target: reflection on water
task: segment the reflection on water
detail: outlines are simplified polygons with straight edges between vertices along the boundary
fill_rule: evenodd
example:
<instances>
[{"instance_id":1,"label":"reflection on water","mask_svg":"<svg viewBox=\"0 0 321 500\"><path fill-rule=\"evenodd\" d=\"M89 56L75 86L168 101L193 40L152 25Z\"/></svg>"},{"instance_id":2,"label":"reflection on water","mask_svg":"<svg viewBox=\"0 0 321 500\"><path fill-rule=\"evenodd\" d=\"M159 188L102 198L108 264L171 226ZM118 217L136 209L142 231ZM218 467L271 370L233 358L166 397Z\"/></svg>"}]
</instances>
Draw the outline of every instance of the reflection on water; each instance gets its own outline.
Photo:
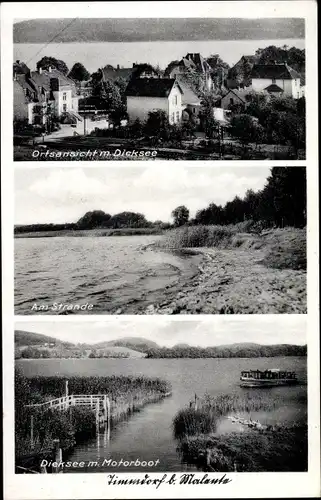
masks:
<instances>
[{"instance_id":1,"label":"reflection on water","mask_svg":"<svg viewBox=\"0 0 321 500\"><path fill-rule=\"evenodd\" d=\"M176 450L177 445L173 437L172 426L173 419L178 410L188 405L195 393L201 397L206 393L213 397L222 394L246 394L250 397L257 395L266 398L266 402L277 402L276 408L270 412L251 412L251 418L265 424L306 422L307 409L306 404L306 357L284 357L282 358L264 358L246 359L242 358L214 359L80 359L17 360L17 365L21 366L26 376L43 375L76 375L89 376L128 375L164 378L172 384L172 396L162 401L148 406L112 428L109 441L103 431L97 438L76 446L68 459L81 461L111 458L117 462L122 459L132 461L138 460L155 461L159 460L159 464L152 470L163 471L181 471L188 467L180 463L180 458ZM270 369L271 365L296 372L301 383L296 386L258 389L244 389L239 386L239 377L242 370L253 368L261 370ZM219 425L218 432L223 433L238 430L229 420L223 419ZM124 467L97 467L89 472L119 472L124 471ZM146 469L133 466L126 469L139 472ZM84 469L68 469L68 472L80 472Z\"/></svg>"}]
</instances>

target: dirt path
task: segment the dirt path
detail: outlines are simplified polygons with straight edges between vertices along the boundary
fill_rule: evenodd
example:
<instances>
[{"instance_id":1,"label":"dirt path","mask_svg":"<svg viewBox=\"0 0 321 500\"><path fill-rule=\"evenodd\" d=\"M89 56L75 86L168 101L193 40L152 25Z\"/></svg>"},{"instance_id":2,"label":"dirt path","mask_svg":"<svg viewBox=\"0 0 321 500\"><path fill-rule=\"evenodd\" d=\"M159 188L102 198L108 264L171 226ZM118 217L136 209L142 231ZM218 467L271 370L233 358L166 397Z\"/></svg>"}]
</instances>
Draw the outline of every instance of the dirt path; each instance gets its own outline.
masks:
<instances>
[{"instance_id":1,"label":"dirt path","mask_svg":"<svg viewBox=\"0 0 321 500\"><path fill-rule=\"evenodd\" d=\"M201 273L181 286L179 293L176 289L166 291L167 299L159 303L148 306L142 313L147 314L268 314L291 313L306 313L306 272L288 269L282 270L265 267L260 263L266 252L259 250L248 250L234 249L230 250L208 249L196 249L203 254L204 258L199 268Z\"/></svg>"}]
</instances>

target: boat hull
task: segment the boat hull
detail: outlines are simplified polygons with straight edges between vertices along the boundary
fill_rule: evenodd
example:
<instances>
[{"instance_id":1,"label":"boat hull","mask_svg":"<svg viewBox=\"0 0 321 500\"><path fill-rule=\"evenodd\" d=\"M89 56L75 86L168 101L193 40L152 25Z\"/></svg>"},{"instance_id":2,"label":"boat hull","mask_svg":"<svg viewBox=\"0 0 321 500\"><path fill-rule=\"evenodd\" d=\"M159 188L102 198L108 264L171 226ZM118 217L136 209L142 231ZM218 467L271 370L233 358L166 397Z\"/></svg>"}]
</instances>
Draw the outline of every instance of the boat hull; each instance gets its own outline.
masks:
<instances>
[{"instance_id":1,"label":"boat hull","mask_svg":"<svg viewBox=\"0 0 321 500\"><path fill-rule=\"evenodd\" d=\"M243 379L241 378L240 386L243 387L252 387L256 388L265 387L285 386L294 385L295 385L299 382L295 379Z\"/></svg>"}]
</instances>

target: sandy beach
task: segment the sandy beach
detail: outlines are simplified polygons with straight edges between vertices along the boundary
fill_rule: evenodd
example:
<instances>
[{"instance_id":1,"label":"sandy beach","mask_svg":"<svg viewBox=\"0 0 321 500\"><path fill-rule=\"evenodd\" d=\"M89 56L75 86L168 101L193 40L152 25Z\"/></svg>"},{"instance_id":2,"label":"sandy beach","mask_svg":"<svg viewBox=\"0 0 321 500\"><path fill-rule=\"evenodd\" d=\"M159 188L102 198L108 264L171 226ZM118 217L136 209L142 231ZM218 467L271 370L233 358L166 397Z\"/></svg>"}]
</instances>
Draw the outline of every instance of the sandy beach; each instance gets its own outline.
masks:
<instances>
[{"instance_id":1,"label":"sandy beach","mask_svg":"<svg viewBox=\"0 0 321 500\"><path fill-rule=\"evenodd\" d=\"M199 273L184 283L180 282L179 287L175 286L164 290L165 299L159 301L138 312L142 314L271 314L306 313L306 272L301 270L283 269L276 269L265 266L262 262L266 254L266 250L242 249L198 248L195 253L202 254L202 260L198 267Z\"/></svg>"}]
</instances>

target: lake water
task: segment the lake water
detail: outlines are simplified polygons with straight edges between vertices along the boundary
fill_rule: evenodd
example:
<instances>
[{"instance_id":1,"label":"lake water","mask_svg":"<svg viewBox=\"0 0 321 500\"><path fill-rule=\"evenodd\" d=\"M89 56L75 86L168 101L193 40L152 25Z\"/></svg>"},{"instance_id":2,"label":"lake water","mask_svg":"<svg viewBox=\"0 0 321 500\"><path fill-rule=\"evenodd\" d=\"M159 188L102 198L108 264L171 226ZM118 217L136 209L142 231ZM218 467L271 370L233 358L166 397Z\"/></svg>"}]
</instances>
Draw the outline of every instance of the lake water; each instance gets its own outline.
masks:
<instances>
[{"instance_id":1,"label":"lake water","mask_svg":"<svg viewBox=\"0 0 321 500\"><path fill-rule=\"evenodd\" d=\"M149 405L112 429L109 440L103 434L80 445L77 445L68 459L79 461L111 459L117 461L122 458L130 461L138 459L148 461L160 461L158 466L147 471L181 471L191 467L182 463L176 449L177 445L172 432L172 422L177 411L186 406L196 393L200 398L206 393L213 395L240 393L265 395L267 399L281 398L281 404L276 410L251 414L253 419L259 418L261 423L279 423L306 422L307 417L306 398L306 384L307 380L306 357L285 357L283 358L265 358L247 359L243 358L215 359L74 359L18 360L16 365L21 367L26 376L44 375L42 376L56 375L69 376L73 375L86 376L131 375L135 376L158 377L168 380L172 385L172 395L159 403ZM240 372L244 369L265 369L274 367L296 371L301 384L296 386L259 389L246 389L238 387ZM240 430L225 420L218 429L219 433ZM124 472L124 468L91 468L89 472ZM84 472L84 469L68 469L68 472ZM133 467L125 470L138 471L147 470Z\"/></svg>"},{"instance_id":2,"label":"lake water","mask_svg":"<svg viewBox=\"0 0 321 500\"><path fill-rule=\"evenodd\" d=\"M176 255L166 252L160 252L143 248L157 240L158 236L115 236L111 237L79 237L15 238L15 314L54 314L58 312L52 309L54 303L73 304L93 304L93 310L83 312L97 314L116 312L121 308L121 312L132 313L139 307L144 307L154 302L164 288L176 284L180 278L194 275L197 271L196 263L199 258ZM35 304L45 306L47 310L32 309Z\"/></svg>"},{"instance_id":3,"label":"lake water","mask_svg":"<svg viewBox=\"0 0 321 500\"><path fill-rule=\"evenodd\" d=\"M305 47L305 39L280 39L276 40L251 40L217 41L141 42L113 43L109 42L95 43L62 43L56 44L52 43L46 46L42 44L14 44L14 60L18 59L25 62L31 69L35 69L37 62L44 56L51 56L63 60L70 69L77 62L81 62L90 73L107 64L115 66L132 67L133 63L138 62L148 63L159 66L164 69L173 60L180 59L188 53L200 53L205 57L214 54L219 54L222 59L232 66L244 55L254 55L257 49L273 45L280 47L284 45L294 46L301 49Z\"/></svg>"}]
</instances>

